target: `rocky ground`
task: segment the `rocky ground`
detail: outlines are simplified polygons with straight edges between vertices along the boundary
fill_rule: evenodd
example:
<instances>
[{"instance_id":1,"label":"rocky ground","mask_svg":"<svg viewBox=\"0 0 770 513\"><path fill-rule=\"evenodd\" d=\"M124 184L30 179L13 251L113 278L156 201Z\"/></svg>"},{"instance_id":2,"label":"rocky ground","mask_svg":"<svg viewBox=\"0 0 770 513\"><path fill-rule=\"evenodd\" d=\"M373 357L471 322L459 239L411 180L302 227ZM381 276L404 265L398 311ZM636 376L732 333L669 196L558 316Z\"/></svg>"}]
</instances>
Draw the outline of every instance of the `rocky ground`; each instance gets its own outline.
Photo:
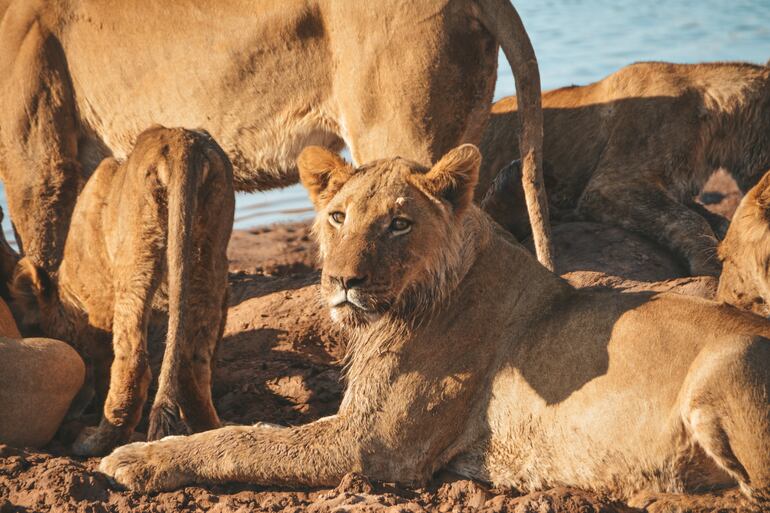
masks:
<instances>
[{"instance_id":1,"label":"rocky ground","mask_svg":"<svg viewBox=\"0 0 770 513\"><path fill-rule=\"evenodd\" d=\"M345 347L318 301L316 256L307 224L299 223L235 232L228 252L231 266L230 310L224 339L219 349L214 384L215 403L223 420L235 423L270 422L287 425L304 423L335 412L343 390L339 363ZM642 511L604 497L573 489L561 488L527 495L488 486L444 473L423 489L407 489L388 483L372 483L364 476L349 474L336 489L310 490L280 490L244 485L204 487L190 486L176 492L144 495L114 489L103 475L97 473L98 458L82 459L71 456L69 445L82 423L64 424L53 443L41 451L0 445L0 513L51 511L92 513L115 512L378 511L406 512L427 511L454 512L479 510L542 513L559 512L574 513ZM714 283L683 277L683 269L670 256L643 239L612 228L583 224L576 227L555 229L558 253L571 255L559 261L559 271L578 285L629 289L650 288L649 282L665 280L652 286L661 290L678 287L708 296ZM750 510L733 490L718 495L643 501L647 511L696 512ZM717 175L702 198L713 211L730 216L740 197L727 177Z\"/></svg>"}]
</instances>

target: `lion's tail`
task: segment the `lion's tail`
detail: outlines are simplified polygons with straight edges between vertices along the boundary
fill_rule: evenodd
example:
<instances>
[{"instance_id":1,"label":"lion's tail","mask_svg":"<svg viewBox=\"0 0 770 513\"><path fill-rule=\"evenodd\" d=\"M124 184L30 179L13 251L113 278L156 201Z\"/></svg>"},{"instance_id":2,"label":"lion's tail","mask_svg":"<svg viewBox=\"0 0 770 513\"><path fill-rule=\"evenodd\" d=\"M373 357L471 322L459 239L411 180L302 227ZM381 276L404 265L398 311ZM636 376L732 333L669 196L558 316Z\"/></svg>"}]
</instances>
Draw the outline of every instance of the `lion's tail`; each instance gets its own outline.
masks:
<instances>
[{"instance_id":1,"label":"lion's tail","mask_svg":"<svg viewBox=\"0 0 770 513\"><path fill-rule=\"evenodd\" d=\"M500 45L509 63L514 76L521 126L519 133L519 143L522 173L522 183L537 257L540 263L550 270L554 272L553 246L543 172L543 119L539 68L533 47L519 15L509 0L480 0L480 21Z\"/></svg>"},{"instance_id":2,"label":"lion's tail","mask_svg":"<svg viewBox=\"0 0 770 513\"><path fill-rule=\"evenodd\" d=\"M166 168L166 186L168 202L167 270L168 288L168 327L164 356L158 382L158 389L150 417L148 440L155 440L174 433L179 433L182 428L181 414L185 406L177 403L185 394L177 387L197 385L186 378L193 370L185 368L188 358L185 358L186 334L185 329L188 313L186 302L190 285L191 243L194 217L197 209L198 190L205 177L205 158L197 145L198 138L196 133L180 129L173 129L182 140L180 144L169 145L169 153L165 160Z\"/></svg>"}]
</instances>

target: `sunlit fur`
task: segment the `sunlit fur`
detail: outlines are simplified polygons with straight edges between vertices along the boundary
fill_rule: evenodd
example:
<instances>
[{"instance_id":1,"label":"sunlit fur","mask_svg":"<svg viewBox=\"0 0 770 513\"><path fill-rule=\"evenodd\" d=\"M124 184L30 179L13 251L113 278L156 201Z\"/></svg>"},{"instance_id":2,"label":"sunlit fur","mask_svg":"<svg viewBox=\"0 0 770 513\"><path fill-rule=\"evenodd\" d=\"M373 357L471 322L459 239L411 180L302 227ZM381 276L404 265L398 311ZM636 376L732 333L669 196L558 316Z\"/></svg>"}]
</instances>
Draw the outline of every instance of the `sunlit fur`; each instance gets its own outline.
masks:
<instances>
[{"instance_id":1,"label":"sunlit fur","mask_svg":"<svg viewBox=\"0 0 770 513\"><path fill-rule=\"evenodd\" d=\"M233 426L191 436L123 446L101 462L99 469L132 490L167 490L194 482L246 481L258 484L335 486L346 472L360 472L376 480L422 485L442 467L471 478L526 492L570 485L629 499L635 507L666 500L666 496L739 484L746 495L756 501L770 501L770 323L761 318L715 302L674 294L600 292L575 289L546 269L475 206L463 203L474 186L479 157L474 147L457 148L429 169L401 159L378 161L357 170L324 149L306 149L299 161L302 180L318 210L316 233L323 250L324 295L327 300L339 292L330 278L345 278L349 290L360 289L363 306L377 305L375 319L351 312L339 315L350 333L346 370L347 386L338 414L304 425L279 429L260 426ZM412 232L396 237L386 235L387 222L395 213L413 219ZM345 223L337 229L328 222L329 211L346 211Z\"/></svg>"},{"instance_id":2,"label":"sunlit fur","mask_svg":"<svg viewBox=\"0 0 770 513\"><path fill-rule=\"evenodd\" d=\"M743 198L733 217L725 239L719 244L719 256L722 261L723 269L718 285L717 299L754 312L767 317L770 313L770 171Z\"/></svg>"},{"instance_id":3,"label":"sunlit fur","mask_svg":"<svg viewBox=\"0 0 770 513\"><path fill-rule=\"evenodd\" d=\"M205 127L220 144L233 164L235 190L254 191L289 185L298 181L297 156L305 146L315 144L338 149L347 146L359 163L394 154L425 162L436 159L461 141L477 142L489 115L501 47L509 59L522 104L528 106L521 144L540 157L542 142L539 72L534 52L519 16L509 0L381 0L377 1L281 0L246 1L196 0L192 9L186 2L51 0L1 0L0 13L0 166L10 213L27 253L48 271L54 271L60 260L70 217L83 182L105 157L126 158L141 131L158 122L168 126ZM215 35L218 47L212 52L210 35Z\"/></svg>"},{"instance_id":4,"label":"sunlit fur","mask_svg":"<svg viewBox=\"0 0 770 513\"><path fill-rule=\"evenodd\" d=\"M471 196L444 198L435 191L470 190L451 181L458 179L446 175L447 182L435 184L425 177L431 170L414 162L402 159L374 161L355 169L343 162L341 173L350 179L330 198L321 198L316 204L320 208L312 230L319 244L321 260L340 263L325 266L322 276L322 289L324 296L331 299L340 292L341 286L334 278L335 272L367 276L366 286L348 293L355 300L341 307L331 307L332 318L344 324L359 326L381 321L385 323L398 319L418 323L441 305L462 278L472 261L468 254L473 249L462 236L474 225L474 216L463 217L460 222L469 226L465 229L459 229L456 222L471 200ZM411 231L401 234L393 234L388 227L395 217L404 217L412 221ZM329 215L336 211L345 212L345 221L338 228L329 222ZM454 155L442 161L445 166L453 164Z\"/></svg>"},{"instance_id":5,"label":"sunlit fur","mask_svg":"<svg viewBox=\"0 0 770 513\"><path fill-rule=\"evenodd\" d=\"M770 67L743 63L676 64L663 62L633 63L592 84L566 87L543 93L544 133L545 183L553 218L576 218L614 225L643 234L686 261L693 275L719 275L720 268L716 253L718 238L693 199L714 171L722 168L732 175L745 193L770 169ZM519 107L515 96L496 102L480 145L484 157L477 197L479 201L499 170L520 156L515 140L519 129ZM516 183L503 221L521 241L529 231L528 215L520 184Z\"/></svg>"},{"instance_id":6,"label":"sunlit fur","mask_svg":"<svg viewBox=\"0 0 770 513\"><path fill-rule=\"evenodd\" d=\"M77 454L99 455L128 440L140 419L151 379L149 364L150 333L160 338L166 333L165 350L148 429L149 440L184 431L209 429L220 425L211 397L211 361L226 313L227 267L226 250L235 209L231 164L218 144L206 132L156 126L142 132L127 160L105 159L88 180L75 206L61 264L55 273L40 268L29 254L17 264L12 287L13 302L25 334L40 334L71 343L88 362L93 380L87 384L97 395L96 407L104 403L102 420L94 432L83 431L73 447Z\"/></svg>"}]
</instances>

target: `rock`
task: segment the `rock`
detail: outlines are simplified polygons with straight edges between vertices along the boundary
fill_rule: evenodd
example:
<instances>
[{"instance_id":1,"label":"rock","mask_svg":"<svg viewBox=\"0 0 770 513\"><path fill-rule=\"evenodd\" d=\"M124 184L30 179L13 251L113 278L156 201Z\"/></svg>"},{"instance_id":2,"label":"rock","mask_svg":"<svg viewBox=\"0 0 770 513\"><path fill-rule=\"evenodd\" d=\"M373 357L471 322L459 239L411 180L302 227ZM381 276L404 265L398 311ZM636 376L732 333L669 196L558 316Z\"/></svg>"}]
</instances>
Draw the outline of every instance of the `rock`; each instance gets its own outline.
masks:
<instances>
[{"instance_id":1,"label":"rock","mask_svg":"<svg viewBox=\"0 0 770 513\"><path fill-rule=\"evenodd\" d=\"M75 350L65 343L57 340L38 338L15 339L0 336L0 442L17 446L39 447L48 443L54 436L72 400L83 384L85 376L85 365Z\"/></svg>"},{"instance_id":2,"label":"rock","mask_svg":"<svg viewBox=\"0 0 770 513\"><path fill-rule=\"evenodd\" d=\"M625 279L617 276L608 275L604 273L592 271L576 271L561 275L576 288L612 289L624 292L672 292L711 299L715 297L718 283L718 279L711 276L704 276L677 278L653 282L648 282Z\"/></svg>"},{"instance_id":3,"label":"rock","mask_svg":"<svg viewBox=\"0 0 770 513\"><path fill-rule=\"evenodd\" d=\"M359 473L351 472L344 476L336 489L337 493L366 494L370 494L374 492L374 487L367 477Z\"/></svg>"},{"instance_id":4,"label":"rock","mask_svg":"<svg viewBox=\"0 0 770 513\"><path fill-rule=\"evenodd\" d=\"M686 270L679 261L664 248L649 239L614 226L585 222L570 222L556 225L552 229L556 270L559 275L581 271L592 271L640 282L653 282L687 276ZM532 241L527 240L524 244L533 252Z\"/></svg>"}]
</instances>

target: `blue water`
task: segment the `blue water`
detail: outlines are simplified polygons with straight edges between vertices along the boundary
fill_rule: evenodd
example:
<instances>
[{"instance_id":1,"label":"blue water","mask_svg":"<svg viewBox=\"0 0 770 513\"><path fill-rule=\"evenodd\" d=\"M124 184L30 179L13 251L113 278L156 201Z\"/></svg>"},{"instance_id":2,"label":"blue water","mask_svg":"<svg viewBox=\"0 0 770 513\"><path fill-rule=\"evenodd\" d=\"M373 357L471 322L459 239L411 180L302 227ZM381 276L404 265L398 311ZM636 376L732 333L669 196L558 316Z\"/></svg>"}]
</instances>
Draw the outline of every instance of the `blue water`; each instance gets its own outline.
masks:
<instances>
[{"instance_id":1,"label":"blue water","mask_svg":"<svg viewBox=\"0 0 770 513\"><path fill-rule=\"evenodd\" d=\"M770 0L749 1L735 0L514 0L534 45L539 62L543 87L549 89L571 84L585 84L596 80L631 62L643 60L663 60L677 62L736 60L764 63L770 59ZM306 219L312 216L312 208L303 189L299 185L284 189L253 194L238 194L235 227L241 229L274 222ZM515 93L514 80L502 55L495 99ZM6 218L2 226L8 234L9 222ZM4 197L1 204L6 212Z\"/></svg>"}]
</instances>

